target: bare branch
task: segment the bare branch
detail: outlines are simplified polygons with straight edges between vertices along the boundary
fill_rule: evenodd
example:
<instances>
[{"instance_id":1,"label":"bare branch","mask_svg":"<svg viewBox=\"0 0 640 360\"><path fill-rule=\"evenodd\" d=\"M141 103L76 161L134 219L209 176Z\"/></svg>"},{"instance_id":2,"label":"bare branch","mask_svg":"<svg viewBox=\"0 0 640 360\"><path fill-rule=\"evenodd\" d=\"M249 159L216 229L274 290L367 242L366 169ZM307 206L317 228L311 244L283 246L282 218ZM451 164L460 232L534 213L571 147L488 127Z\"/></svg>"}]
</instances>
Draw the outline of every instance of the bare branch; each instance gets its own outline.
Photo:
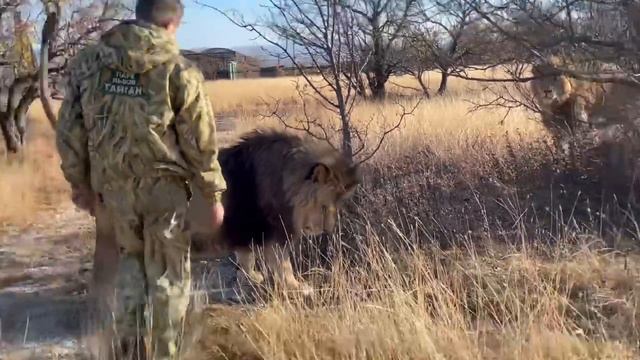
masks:
<instances>
[{"instance_id":1,"label":"bare branch","mask_svg":"<svg viewBox=\"0 0 640 360\"><path fill-rule=\"evenodd\" d=\"M421 103L423 99L419 99L411 109L407 111L405 106L399 102L395 103L403 110L399 117L396 123L392 126L384 131L381 135L379 139L373 149L369 153L358 162L363 163L367 161L373 157L379 150L386 139L387 136L399 128L402 124L407 116L413 115L415 111Z\"/></svg>"}]
</instances>

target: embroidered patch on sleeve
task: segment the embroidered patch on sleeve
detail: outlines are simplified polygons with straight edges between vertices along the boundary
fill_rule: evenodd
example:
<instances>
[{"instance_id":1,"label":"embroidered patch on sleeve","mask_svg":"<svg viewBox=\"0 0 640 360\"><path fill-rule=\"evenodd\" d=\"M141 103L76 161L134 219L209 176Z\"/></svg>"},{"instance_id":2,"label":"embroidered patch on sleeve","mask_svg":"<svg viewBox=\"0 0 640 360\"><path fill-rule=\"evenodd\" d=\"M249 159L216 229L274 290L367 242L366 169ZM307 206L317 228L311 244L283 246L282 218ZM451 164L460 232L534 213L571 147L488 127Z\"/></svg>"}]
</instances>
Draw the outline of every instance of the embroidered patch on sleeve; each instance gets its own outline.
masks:
<instances>
[{"instance_id":1,"label":"embroidered patch on sleeve","mask_svg":"<svg viewBox=\"0 0 640 360\"><path fill-rule=\"evenodd\" d=\"M107 94L120 95L132 97L139 97L144 95L144 90L140 83L140 78L139 74L130 74L119 71L114 71L111 77L104 85L104 89Z\"/></svg>"}]
</instances>

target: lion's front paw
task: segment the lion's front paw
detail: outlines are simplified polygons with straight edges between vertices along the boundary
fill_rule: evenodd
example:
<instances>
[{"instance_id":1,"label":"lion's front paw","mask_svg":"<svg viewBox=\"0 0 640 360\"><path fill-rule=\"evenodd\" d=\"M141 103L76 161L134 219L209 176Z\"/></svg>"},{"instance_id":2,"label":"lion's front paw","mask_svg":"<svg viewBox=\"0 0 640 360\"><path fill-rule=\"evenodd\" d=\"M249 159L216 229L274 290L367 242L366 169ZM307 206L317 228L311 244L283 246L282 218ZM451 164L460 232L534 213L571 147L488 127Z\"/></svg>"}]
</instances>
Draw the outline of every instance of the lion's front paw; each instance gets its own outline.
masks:
<instances>
[{"instance_id":1,"label":"lion's front paw","mask_svg":"<svg viewBox=\"0 0 640 360\"><path fill-rule=\"evenodd\" d=\"M313 294L313 288L304 281L300 281L294 278L286 277L284 283L285 291L292 291L301 294L306 297Z\"/></svg>"}]
</instances>

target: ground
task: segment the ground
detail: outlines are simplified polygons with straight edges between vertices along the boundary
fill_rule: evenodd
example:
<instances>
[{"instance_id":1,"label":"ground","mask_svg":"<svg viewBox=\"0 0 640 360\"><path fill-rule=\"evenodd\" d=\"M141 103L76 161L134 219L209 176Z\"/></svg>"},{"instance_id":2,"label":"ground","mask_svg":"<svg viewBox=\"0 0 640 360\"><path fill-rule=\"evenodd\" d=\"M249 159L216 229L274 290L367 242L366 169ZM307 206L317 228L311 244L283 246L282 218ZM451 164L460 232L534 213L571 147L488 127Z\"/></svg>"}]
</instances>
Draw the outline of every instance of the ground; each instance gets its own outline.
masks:
<instances>
[{"instance_id":1,"label":"ground","mask_svg":"<svg viewBox=\"0 0 640 360\"><path fill-rule=\"evenodd\" d=\"M318 291L310 300L268 292L250 304L229 303L227 290L234 277L230 258L194 264L198 289L186 329L188 358L199 359L478 359L585 359L590 358L627 359L640 357L640 257L636 211L611 202L601 192L600 173L590 164L563 160L549 148L535 115L515 110L508 115L492 110L469 112L469 103L487 98L483 85L451 79L447 95L424 101L384 143L379 152L364 166L365 181L341 219L340 230L334 237L305 242L296 251L303 255L295 265ZM22 160L0 164L0 268L0 359L82 358L90 351L75 337L83 334L82 320L93 249L93 220L70 205L68 189L57 167L58 161L39 104L32 108L28 148ZM304 115L293 78L208 82L223 144L255 126L280 126L269 107L279 101L284 120L299 121ZM402 105L409 109L417 98L405 86L416 84L411 78L393 78L392 95L385 103L357 103L353 120L371 131L371 140L395 119ZM331 123L336 118L320 105L309 101L304 109L322 122ZM437 74L430 75L437 85Z\"/></svg>"},{"instance_id":2,"label":"ground","mask_svg":"<svg viewBox=\"0 0 640 360\"><path fill-rule=\"evenodd\" d=\"M0 257L3 273L0 277L2 288L0 292L0 313L2 313L2 340L7 349L18 348L49 340L55 343L65 340L79 332L77 323L87 282L90 278L92 251L91 238L91 222L85 215L70 207L66 207L42 220L40 224L25 231L8 230L2 236L2 251Z\"/></svg>"},{"instance_id":3,"label":"ground","mask_svg":"<svg viewBox=\"0 0 640 360\"><path fill-rule=\"evenodd\" d=\"M16 231L8 227L0 237L2 248L0 252L0 265L3 270L0 280L0 308L2 332L0 358L6 355L8 359L27 358L39 359L47 353L66 354L72 358L89 354L86 345L80 339L84 334L82 325L86 325L88 304L87 299L88 284L91 279L94 233L93 219L69 204L53 213L49 213L34 226L25 231ZM227 302L223 296L233 296L229 284L235 275L232 263L226 259L206 263L194 262L194 278L207 280L209 301Z\"/></svg>"}]
</instances>

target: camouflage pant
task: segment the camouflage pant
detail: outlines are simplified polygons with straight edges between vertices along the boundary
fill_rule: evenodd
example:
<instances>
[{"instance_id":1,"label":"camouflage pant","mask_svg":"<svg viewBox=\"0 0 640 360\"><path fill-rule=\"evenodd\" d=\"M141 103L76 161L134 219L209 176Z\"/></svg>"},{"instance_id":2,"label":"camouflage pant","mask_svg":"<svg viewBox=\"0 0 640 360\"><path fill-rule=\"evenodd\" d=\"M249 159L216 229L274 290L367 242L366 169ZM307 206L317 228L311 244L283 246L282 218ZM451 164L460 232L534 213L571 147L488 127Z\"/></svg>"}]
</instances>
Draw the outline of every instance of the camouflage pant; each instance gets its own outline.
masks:
<instances>
[{"instance_id":1,"label":"camouflage pant","mask_svg":"<svg viewBox=\"0 0 640 360\"><path fill-rule=\"evenodd\" d=\"M186 184L177 179L148 178L150 179L133 179L121 184L110 184L105 187L102 193L105 209L111 219L120 253L118 269L115 281L115 336L122 341L136 340L147 334L151 335L151 359L172 359L177 357L179 340L188 304L191 282L189 237L184 228L184 218L188 203L189 194Z\"/></svg>"}]
</instances>

